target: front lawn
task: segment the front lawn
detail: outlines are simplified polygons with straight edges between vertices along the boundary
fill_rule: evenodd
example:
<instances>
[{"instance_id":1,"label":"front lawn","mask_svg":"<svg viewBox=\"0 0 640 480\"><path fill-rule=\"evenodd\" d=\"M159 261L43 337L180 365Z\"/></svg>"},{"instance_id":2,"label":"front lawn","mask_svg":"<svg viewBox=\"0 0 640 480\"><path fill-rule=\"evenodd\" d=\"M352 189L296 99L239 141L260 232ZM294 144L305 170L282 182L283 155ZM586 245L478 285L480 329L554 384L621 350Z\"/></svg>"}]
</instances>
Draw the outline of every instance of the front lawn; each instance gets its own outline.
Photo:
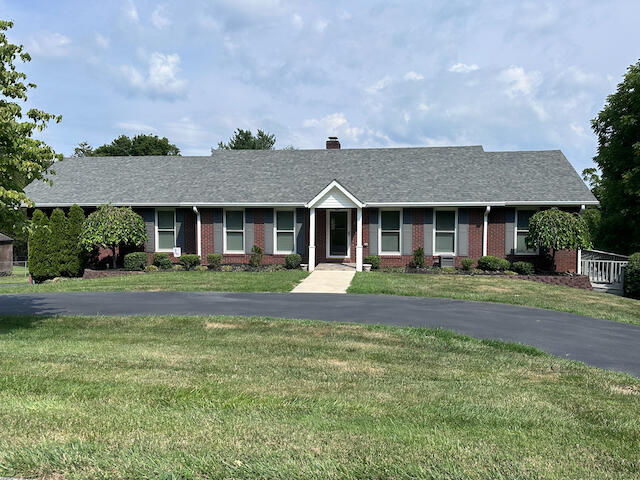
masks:
<instances>
[{"instance_id":1,"label":"front lawn","mask_svg":"<svg viewBox=\"0 0 640 480\"><path fill-rule=\"evenodd\" d=\"M5 293L71 292L80 291L217 291L252 292L256 291L279 292L288 292L309 274L300 270L287 270L275 272L234 272L196 271L166 272L150 273L90 279L63 279L53 282L46 282L41 284L7 287L0 289L0 294Z\"/></svg>"},{"instance_id":2,"label":"front lawn","mask_svg":"<svg viewBox=\"0 0 640 480\"><path fill-rule=\"evenodd\" d=\"M640 301L608 294L523 280L486 276L386 273L382 272L364 272L356 274L347 293L384 294L449 298L476 301L493 302L536 307L567 312L626 323L640 325Z\"/></svg>"},{"instance_id":3,"label":"front lawn","mask_svg":"<svg viewBox=\"0 0 640 480\"><path fill-rule=\"evenodd\" d=\"M14 266L13 268L12 275L8 276L0 276L0 285L7 284L28 284L28 273L26 267Z\"/></svg>"},{"instance_id":4,"label":"front lawn","mask_svg":"<svg viewBox=\"0 0 640 480\"><path fill-rule=\"evenodd\" d=\"M546 355L530 347L471 339L445 331L235 317L0 317L0 475L73 479L174 478L319 478L628 479L640 476L640 381L624 374L600 370Z\"/></svg>"}]
</instances>

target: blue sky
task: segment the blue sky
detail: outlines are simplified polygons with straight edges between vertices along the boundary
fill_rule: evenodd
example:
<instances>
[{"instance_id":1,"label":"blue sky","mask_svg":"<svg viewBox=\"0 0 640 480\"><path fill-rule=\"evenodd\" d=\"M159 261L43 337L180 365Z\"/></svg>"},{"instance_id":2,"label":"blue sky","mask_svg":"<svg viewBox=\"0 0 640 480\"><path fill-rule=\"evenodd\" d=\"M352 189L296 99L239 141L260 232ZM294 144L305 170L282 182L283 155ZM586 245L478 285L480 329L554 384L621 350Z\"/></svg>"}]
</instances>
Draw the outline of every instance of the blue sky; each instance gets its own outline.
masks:
<instances>
[{"instance_id":1,"label":"blue sky","mask_svg":"<svg viewBox=\"0 0 640 480\"><path fill-rule=\"evenodd\" d=\"M34 59L23 69L39 87L31 93L29 104L63 115L63 122L48 129L42 137L66 156L84 139L96 147L121 134L152 133L170 138L184 154L207 155L211 146L229 138L235 128L264 129L277 135L277 147L323 148L326 135L339 135L343 148L482 144L486 150L561 149L578 170L590 165L597 145L589 125L630 64L638 61L640 1L444 1L440 2L232 0L224 1L147 1L143 0L75 1L0 0L0 17L16 22L9 39L24 44Z\"/></svg>"}]
</instances>

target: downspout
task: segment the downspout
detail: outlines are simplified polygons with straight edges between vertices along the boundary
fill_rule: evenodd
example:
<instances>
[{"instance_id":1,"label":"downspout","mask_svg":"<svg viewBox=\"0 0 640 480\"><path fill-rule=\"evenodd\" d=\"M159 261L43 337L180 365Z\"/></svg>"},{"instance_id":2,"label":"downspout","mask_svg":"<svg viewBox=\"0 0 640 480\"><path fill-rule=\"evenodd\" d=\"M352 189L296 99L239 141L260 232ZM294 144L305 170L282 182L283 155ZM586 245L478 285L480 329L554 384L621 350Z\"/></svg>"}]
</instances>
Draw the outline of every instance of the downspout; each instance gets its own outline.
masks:
<instances>
[{"instance_id":1,"label":"downspout","mask_svg":"<svg viewBox=\"0 0 640 480\"><path fill-rule=\"evenodd\" d=\"M194 213L196 214L196 227L197 247L197 255L201 257L201 216L197 206L194 205L192 208Z\"/></svg>"},{"instance_id":2,"label":"downspout","mask_svg":"<svg viewBox=\"0 0 640 480\"><path fill-rule=\"evenodd\" d=\"M483 223L483 229L482 252L482 256L487 256L488 246L488 216L491 210L491 206L486 206L484 214Z\"/></svg>"},{"instance_id":3,"label":"downspout","mask_svg":"<svg viewBox=\"0 0 640 480\"><path fill-rule=\"evenodd\" d=\"M580 247L577 250L577 266L576 271L578 275L581 275L582 273L581 251ZM585 206L583 203L580 208L580 213L581 213L585 210Z\"/></svg>"}]
</instances>

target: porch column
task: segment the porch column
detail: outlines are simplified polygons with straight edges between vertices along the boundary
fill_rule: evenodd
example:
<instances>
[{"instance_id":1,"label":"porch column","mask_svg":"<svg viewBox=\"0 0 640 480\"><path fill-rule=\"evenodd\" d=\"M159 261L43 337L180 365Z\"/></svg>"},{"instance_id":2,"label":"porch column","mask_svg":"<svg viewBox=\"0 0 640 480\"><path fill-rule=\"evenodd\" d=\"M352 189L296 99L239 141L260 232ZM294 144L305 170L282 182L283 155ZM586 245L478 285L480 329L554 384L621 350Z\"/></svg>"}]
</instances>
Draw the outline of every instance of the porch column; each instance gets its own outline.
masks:
<instances>
[{"instance_id":1,"label":"porch column","mask_svg":"<svg viewBox=\"0 0 640 480\"><path fill-rule=\"evenodd\" d=\"M315 213L316 209L314 207L310 209L310 222L309 229L308 266L308 271L312 272L315 268L316 253L315 240L315 227L316 229Z\"/></svg>"},{"instance_id":2,"label":"porch column","mask_svg":"<svg viewBox=\"0 0 640 480\"><path fill-rule=\"evenodd\" d=\"M362 233L362 208L358 206L357 211L357 234L356 257L356 271L360 273L363 269L363 256Z\"/></svg>"}]
</instances>

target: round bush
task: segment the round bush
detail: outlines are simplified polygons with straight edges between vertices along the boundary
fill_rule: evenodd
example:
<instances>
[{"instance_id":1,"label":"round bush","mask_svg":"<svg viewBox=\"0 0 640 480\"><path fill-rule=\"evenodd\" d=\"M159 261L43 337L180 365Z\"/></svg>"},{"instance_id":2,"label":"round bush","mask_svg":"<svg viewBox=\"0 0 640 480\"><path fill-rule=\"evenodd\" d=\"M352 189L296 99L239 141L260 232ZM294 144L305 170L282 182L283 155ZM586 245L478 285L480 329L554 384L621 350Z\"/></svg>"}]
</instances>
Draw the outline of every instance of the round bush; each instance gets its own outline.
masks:
<instances>
[{"instance_id":1,"label":"round bush","mask_svg":"<svg viewBox=\"0 0 640 480\"><path fill-rule=\"evenodd\" d=\"M633 298L640 299L640 252L631 255L628 264L625 268L624 281L624 292L626 296Z\"/></svg>"},{"instance_id":2,"label":"round bush","mask_svg":"<svg viewBox=\"0 0 640 480\"><path fill-rule=\"evenodd\" d=\"M472 258L463 258L461 261L462 270L467 271L471 271L473 268L475 264L475 260Z\"/></svg>"},{"instance_id":3,"label":"round bush","mask_svg":"<svg viewBox=\"0 0 640 480\"><path fill-rule=\"evenodd\" d=\"M157 266L153 265L149 265L145 267L145 271L148 272L155 272L159 271L159 268Z\"/></svg>"},{"instance_id":4,"label":"round bush","mask_svg":"<svg viewBox=\"0 0 640 480\"><path fill-rule=\"evenodd\" d=\"M184 270L184 266L180 264L176 264L171 268L175 271L182 271Z\"/></svg>"},{"instance_id":5,"label":"round bush","mask_svg":"<svg viewBox=\"0 0 640 480\"><path fill-rule=\"evenodd\" d=\"M202 265L199 265L195 267L194 270L199 271L208 271L208 269L207 267Z\"/></svg>"},{"instance_id":6,"label":"round bush","mask_svg":"<svg viewBox=\"0 0 640 480\"><path fill-rule=\"evenodd\" d=\"M124 258L124 266L125 270L134 271L143 271L147 264L147 254L144 252L133 252L128 254Z\"/></svg>"},{"instance_id":7,"label":"round bush","mask_svg":"<svg viewBox=\"0 0 640 480\"><path fill-rule=\"evenodd\" d=\"M478 259L478 268L485 271L502 271L506 270L510 268L510 262L505 259L492 256L484 256Z\"/></svg>"},{"instance_id":8,"label":"round bush","mask_svg":"<svg viewBox=\"0 0 640 480\"><path fill-rule=\"evenodd\" d=\"M216 253L210 253L212 254L207 254L207 264L208 268L212 270L216 270L220 269L221 264L222 260L222 254Z\"/></svg>"},{"instance_id":9,"label":"round bush","mask_svg":"<svg viewBox=\"0 0 640 480\"><path fill-rule=\"evenodd\" d=\"M380 268L381 260L379 256L375 255L370 255L364 258L364 263L371 264L373 270Z\"/></svg>"},{"instance_id":10,"label":"round bush","mask_svg":"<svg viewBox=\"0 0 640 480\"><path fill-rule=\"evenodd\" d=\"M295 269L299 268L302 261L302 259L301 255L297 254L290 254L285 257L285 265L287 269Z\"/></svg>"},{"instance_id":11,"label":"round bush","mask_svg":"<svg viewBox=\"0 0 640 480\"><path fill-rule=\"evenodd\" d=\"M512 270L519 274L524 275L532 275L534 272L534 267L532 263L523 261L517 261L519 262L514 262L512 265Z\"/></svg>"},{"instance_id":12,"label":"round bush","mask_svg":"<svg viewBox=\"0 0 640 480\"><path fill-rule=\"evenodd\" d=\"M161 253L155 253L153 257L153 264L160 269L165 270L172 268L172 263L168 253L164 253L160 252Z\"/></svg>"},{"instance_id":13,"label":"round bush","mask_svg":"<svg viewBox=\"0 0 640 480\"><path fill-rule=\"evenodd\" d=\"M187 270L191 270L200 264L200 256L196 254L184 254L179 257L178 263L183 266Z\"/></svg>"}]
</instances>

